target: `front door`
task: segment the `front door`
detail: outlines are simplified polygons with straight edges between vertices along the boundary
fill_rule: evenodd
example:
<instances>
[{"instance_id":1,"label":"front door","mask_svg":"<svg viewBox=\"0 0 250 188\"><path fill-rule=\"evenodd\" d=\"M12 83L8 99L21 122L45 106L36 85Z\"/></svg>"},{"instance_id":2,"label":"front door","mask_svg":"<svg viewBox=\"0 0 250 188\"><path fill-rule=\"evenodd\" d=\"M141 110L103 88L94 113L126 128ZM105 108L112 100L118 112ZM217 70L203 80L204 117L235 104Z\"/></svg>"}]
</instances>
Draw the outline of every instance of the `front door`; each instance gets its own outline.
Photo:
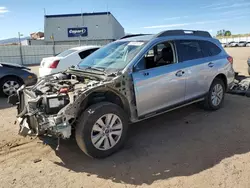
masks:
<instances>
[{"instance_id":1,"label":"front door","mask_svg":"<svg viewBox=\"0 0 250 188\"><path fill-rule=\"evenodd\" d=\"M174 50L174 43L170 42L166 42L157 45L146 54L138 63L135 67L132 75L134 83L134 85L136 100L138 116L148 115L152 113L159 111L164 110L184 101L185 91L185 80L186 82L185 74L182 68L181 64L177 63L176 59L176 54Z\"/></svg>"}]
</instances>

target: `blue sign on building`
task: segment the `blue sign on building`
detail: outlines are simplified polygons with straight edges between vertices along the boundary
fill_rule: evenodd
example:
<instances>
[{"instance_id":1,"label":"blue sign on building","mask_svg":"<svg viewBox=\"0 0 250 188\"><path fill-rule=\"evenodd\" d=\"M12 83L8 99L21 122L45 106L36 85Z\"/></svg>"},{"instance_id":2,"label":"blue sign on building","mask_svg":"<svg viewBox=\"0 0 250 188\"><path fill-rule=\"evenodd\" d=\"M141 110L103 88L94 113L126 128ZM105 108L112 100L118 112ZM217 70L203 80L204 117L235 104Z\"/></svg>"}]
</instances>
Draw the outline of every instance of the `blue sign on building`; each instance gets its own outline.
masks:
<instances>
[{"instance_id":1,"label":"blue sign on building","mask_svg":"<svg viewBox=\"0 0 250 188\"><path fill-rule=\"evenodd\" d=\"M78 37L82 36L80 37L88 36L88 32L87 27L79 27L77 28L68 28L68 37Z\"/></svg>"}]
</instances>

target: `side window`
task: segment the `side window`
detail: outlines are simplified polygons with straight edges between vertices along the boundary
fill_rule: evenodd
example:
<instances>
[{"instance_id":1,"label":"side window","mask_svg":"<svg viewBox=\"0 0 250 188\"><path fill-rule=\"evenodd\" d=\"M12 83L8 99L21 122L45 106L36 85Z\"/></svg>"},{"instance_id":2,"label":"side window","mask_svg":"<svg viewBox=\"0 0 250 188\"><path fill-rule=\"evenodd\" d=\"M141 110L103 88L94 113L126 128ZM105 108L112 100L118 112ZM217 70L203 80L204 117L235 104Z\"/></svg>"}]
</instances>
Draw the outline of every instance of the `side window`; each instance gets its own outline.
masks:
<instances>
[{"instance_id":1,"label":"side window","mask_svg":"<svg viewBox=\"0 0 250 188\"><path fill-rule=\"evenodd\" d=\"M198 59L203 57L203 54L200 46L198 42L199 41L193 40L179 40L177 41L176 42L177 48L178 58L180 62L191 60Z\"/></svg>"},{"instance_id":2,"label":"side window","mask_svg":"<svg viewBox=\"0 0 250 188\"><path fill-rule=\"evenodd\" d=\"M139 70L149 69L166 65L170 65L171 64L176 63L175 53L174 48L174 46L172 42L165 42L156 45L147 52L144 56L137 64L135 67L135 71L141 71Z\"/></svg>"},{"instance_id":3,"label":"side window","mask_svg":"<svg viewBox=\"0 0 250 188\"><path fill-rule=\"evenodd\" d=\"M221 49L216 45L211 42L207 41L202 41L198 42L200 43L203 53L204 51L204 56L206 57L210 56L214 56L218 55L221 51Z\"/></svg>"},{"instance_id":4,"label":"side window","mask_svg":"<svg viewBox=\"0 0 250 188\"><path fill-rule=\"evenodd\" d=\"M89 49L91 50L86 50L79 53L80 58L83 59L85 58L92 53L98 49Z\"/></svg>"}]
</instances>

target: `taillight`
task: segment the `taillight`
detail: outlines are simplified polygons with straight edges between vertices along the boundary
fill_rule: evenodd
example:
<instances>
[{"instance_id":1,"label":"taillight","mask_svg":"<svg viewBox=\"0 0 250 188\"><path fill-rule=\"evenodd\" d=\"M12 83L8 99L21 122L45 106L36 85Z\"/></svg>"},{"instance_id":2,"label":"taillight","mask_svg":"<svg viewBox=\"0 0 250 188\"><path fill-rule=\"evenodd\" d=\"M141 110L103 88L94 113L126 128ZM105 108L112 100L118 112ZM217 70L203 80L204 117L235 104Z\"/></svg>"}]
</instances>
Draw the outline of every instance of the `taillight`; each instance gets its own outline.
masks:
<instances>
[{"instance_id":1,"label":"taillight","mask_svg":"<svg viewBox=\"0 0 250 188\"><path fill-rule=\"evenodd\" d=\"M233 57L229 56L228 55L227 59L232 65L233 63Z\"/></svg>"},{"instance_id":2,"label":"taillight","mask_svg":"<svg viewBox=\"0 0 250 188\"><path fill-rule=\"evenodd\" d=\"M60 60L56 60L48 67L51 68L57 68L58 65Z\"/></svg>"}]
</instances>

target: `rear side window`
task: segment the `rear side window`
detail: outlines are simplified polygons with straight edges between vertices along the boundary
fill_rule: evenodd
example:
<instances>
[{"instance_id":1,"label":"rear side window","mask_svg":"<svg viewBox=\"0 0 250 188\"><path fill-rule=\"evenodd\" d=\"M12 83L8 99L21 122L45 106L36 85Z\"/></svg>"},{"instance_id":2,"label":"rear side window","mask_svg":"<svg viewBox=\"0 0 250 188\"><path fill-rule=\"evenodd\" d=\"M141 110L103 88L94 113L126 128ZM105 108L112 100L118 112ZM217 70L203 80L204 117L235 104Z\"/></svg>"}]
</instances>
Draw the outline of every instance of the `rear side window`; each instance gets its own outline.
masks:
<instances>
[{"instance_id":1,"label":"rear side window","mask_svg":"<svg viewBox=\"0 0 250 188\"><path fill-rule=\"evenodd\" d=\"M198 59L203 57L203 54L200 46L198 41L194 40L179 40L177 41L176 42L177 50L178 54L178 58L180 62L191 60Z\"/></svg>"},{"instance_id":2,"label":"rear side window","mask_svg":"<svg viewBox=\"0 0 250 188\"><path fill-rule=\"evenodd\" d=\"M221 50L218 46L211 42L207 41L199 41L201 47L204 55L206 57L210 56L214 56L218 55L221 51Z\"/></svg>"},{"instance_id":3,"label":"rear side window","mask_svg":"<svg viewBox=\"0 0 250 188\"><path fill-rule=\"evenodd\" d=\"M98 49L97 47L96 49L92 49L83 51L79 53L80 58L83 59L85 58L92 53Z\"/></svg>"}]
</instances>

